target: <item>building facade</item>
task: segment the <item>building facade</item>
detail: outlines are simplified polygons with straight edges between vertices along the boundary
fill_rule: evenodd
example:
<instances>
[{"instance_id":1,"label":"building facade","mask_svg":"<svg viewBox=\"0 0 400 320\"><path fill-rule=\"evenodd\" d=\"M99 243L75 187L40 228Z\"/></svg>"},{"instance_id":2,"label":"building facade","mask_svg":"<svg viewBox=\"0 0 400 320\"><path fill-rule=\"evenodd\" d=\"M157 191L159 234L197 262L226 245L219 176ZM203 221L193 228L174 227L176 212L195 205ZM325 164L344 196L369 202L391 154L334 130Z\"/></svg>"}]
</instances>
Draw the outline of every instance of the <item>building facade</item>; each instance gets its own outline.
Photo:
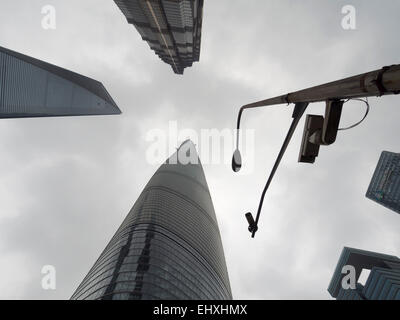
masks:
<instances>
[{"instance_id":1,"label":"building facade","mask_svg":"<svg viewBox=\"0 0 400 320\"><path fill-rule=\"evenodd\" d=\"M122 224L71 298L72 299L110 299L123 300L127 299L144 300L158 299L187 300L232 299L231 291L219 229L211 198L203 170L194 145L191 141L186 141L178 149L156 172L146 186ZM193 161L182 161L182 155L186 160L189 155Z\"/></svg>"},{"instance_id":2,"label":"building facade","mask_svg":"<svg viewBox=\"0 0 400 320\"><path fill-rule=\"evenodd\" d=\"M170 65L175 73L179 74L183 74L184 68L192 66L192 62L199 61L200 55L201 36L203 12L203 0L114 0L126 18L129 24L133 24L143 39L158 56L161 60Z\"/></svg>"},{"instance_id":3,"label":"building facade","mask_svg":"<svg viewBox=\"0 0 400 320\"><path fill-rule=\"evenodd\" d=\"M366 197L400 214L400 153L396 153L383 151L381 155L373 176L366 194Z\"/></svg>"},{"instance_id":4,"label":"building facade","mask_svg":"<svg viewBox=\"0 0 400 320\"><path fill-rule=\"evenodd\" d=\"M121 112L103 85L99 82L81 75L31 57L0 47L0 118L42 117L59 116L100 115L120 114Z\"/></svg>"},{"instance_id":5,"label":"building facade","mask_svg":"<svg viewBox=\"0 0 400 320\"><path fill-rule=\"evenodd\" d=\"M328 288L330 295L338 300L400 300L400 259L395 256L382 254L368 251L345 247L343 250ZM342 285L342 281L347 273L343 271L345 266L352 266L355 270L355 288L348 288ZM363 269L370 270L368 277L364 285L358 282Z\"/></svg>"}]
</instances>

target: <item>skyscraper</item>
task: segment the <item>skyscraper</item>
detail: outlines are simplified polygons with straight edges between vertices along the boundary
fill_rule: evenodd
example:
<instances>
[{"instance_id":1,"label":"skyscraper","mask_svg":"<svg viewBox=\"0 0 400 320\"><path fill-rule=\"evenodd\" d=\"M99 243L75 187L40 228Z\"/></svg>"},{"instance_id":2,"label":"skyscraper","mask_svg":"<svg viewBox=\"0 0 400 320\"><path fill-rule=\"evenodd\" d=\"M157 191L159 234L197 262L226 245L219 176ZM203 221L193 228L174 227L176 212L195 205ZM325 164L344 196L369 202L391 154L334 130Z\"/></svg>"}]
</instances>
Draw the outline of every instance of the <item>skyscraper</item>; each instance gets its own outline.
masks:
<instances>
[{"instance_id":1,"label":"skyscraper","mask_svg":"<svg viewBox=\"0 0 400 320\"><path fill-rule=\"evenodd\" d=\"M400 214L400 154L391 152L383 151L380 158L366 194L366 197Z\"/></svg>"},{"instance_id":2,"label":"skyscraper","mask_svg":"<svg viewBox=\"0 0 400 320\"><path fill-rule=\"evenodd\" d=\"M147 41L150 47L165 63L170 64L174 72L178 74L183 74L184 68L192 66L192 62L199 61L200 53L202 23L203 11L203 0L114 0L127 19L128 23L133 24L140 34L143 40Z\"/></svg>"},{"instance_id":3,"label":"skyscraper","mask_svg":"<svg viewBox=\"0 0 400 320\"><path fill-rule=\"evenodd\" d=\"M187 140L178 149L156 172L148 183L122 224L71 298L71 299L198 299L204 300L213 299L228 299L232 298L222 244L216 217L203 169L193 143ZM192 159L190 164L184 159Z\"/></svg>"},{"instance_id":4,"label":"skyscraper","mask_svg":"<svg viewBox=\"0 0 400 320\"><path fill-rule=\"evenodd\" d=\"M121 112L103 85L99 82L81 75L31 57L0 47L0 118L42 117L59 116L100 115L120 114Z\"/></svg>"},{"instance_id":5,"label":"skyscraper","mask_svg":"<svg viewBox=\"0 0 400 320\"><path fill-rule=\"evenodd\" d=\"M342 252L329 286L328 291L333 297L339 300L400 300L400 259L395 256L388 255L351 248L345 247ZM347 273L342 271L344 266L352 266L355 270L355 281L357 281L355 288L344 288L342 282L343 278ZM371 271L364 285L357 282L364 268Z\"/></svg>"}]
</instances>

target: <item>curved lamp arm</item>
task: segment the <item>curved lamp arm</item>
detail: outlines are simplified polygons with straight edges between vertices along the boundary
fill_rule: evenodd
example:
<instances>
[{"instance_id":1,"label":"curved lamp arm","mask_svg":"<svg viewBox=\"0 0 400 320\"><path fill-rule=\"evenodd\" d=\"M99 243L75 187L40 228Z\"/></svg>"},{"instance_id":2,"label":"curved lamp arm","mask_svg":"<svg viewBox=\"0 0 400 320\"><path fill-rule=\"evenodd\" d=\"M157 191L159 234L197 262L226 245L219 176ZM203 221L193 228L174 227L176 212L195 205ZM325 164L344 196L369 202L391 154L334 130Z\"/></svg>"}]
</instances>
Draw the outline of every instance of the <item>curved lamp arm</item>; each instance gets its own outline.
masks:
<instances>
[{"instance_id":1,"label":"curved lamp arm","mask_svg":"<svg viewBox=\"0 0 400 320\"><path fill-rule=\"evenodd\" d=\"M262 193L257 212L256 219L254 220L251 215L251 213L247 213L246 217L249 222L249 230L252 234L253 239L258 228L258 223L261 211L266 193L284 154L291 139L298 124L308 105L308 102L302 102L300 103L296 103L293 114L293 119L290 127L277 158ZM259 107L263 106L262 102L256 103L244 106L240 110L238 115L237 128L237 151L239 144L239 132L241 116L244 109L251 108ZM233 164L235 160L235 155L231 163Z\"/></svg>"}]
</instances>

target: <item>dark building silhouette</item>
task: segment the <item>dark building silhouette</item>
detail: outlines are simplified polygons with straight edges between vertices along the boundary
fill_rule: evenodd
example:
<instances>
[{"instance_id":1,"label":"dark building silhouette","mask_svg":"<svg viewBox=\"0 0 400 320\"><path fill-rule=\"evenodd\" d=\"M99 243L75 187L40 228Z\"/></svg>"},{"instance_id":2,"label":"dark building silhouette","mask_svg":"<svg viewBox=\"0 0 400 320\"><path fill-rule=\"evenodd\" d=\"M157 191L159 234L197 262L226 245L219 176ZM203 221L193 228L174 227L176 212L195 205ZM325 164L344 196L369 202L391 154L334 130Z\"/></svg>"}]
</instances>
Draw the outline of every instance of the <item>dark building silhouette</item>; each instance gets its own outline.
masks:
<instances>
[{"instance_id":1,"label":"dark building silhouette","mask_svg":"<svg viewBox=\"0 0 400 320\"><path fill-rule=\"evenodd\" d=\"M70 299L163 299L232 299L222 243L215 213L204 173L194 145L191 141L186 141L178 149L156 172L146 186L131 210L107 246ZM185 164L188 156L198 163Z\"/></svg>"},{"instance_id":2,"label":"dark building silhouette","mask_svg":"<svg viewBox=\"0 0 400 320\"><path fill-rule=\"evenodd\" d=\"M329 286L328 291L332 296L338 300L400 300L400 259L395 256L387 255L368 251L345 247L342 252ZM342 271L343 267L348 265L355 267L355 280L357 281L355 289L345 289L342 284L342 280L345 275ZM358 282L363 269L370 270L368 278L364 285Z\"/></svg>"},{"instance_id":3,"label":"dark building silhouette","mask_svg":"<svg viewBox=\"0 0 400 320\"><path fill-rule=\"evenodd\" d=\"M400 154L386 151L383 151L380 158L366 194L366 197L400 214Z\"/></svg>"},{"instance_id":4,"label":"dark building silhouette","mask_svg":"<svg viewBox=\"0 0 400 320\"><path fill-rule=\"evenodd\" d=\"M202 23L203 11L203 0L114 0L127 19L128 23L133 24L140 34L143 40L147 41L150 47L160 58L164 62L170 64L174 72L178 74L183 74L184 68L192 66L192 62L199 61L200 53Z\"/></svg>"},{"instance_id":5,"label":"dark building silhouette","mask_svg":"<svg viewBox=\"0 0 400 320\"><path fill-rule=\"evenodd\" d=\"M120 114L121 112L103 85L99 82L81 75L31 57L0 47L0 118L42 117L59 116L100 115Z\"/></svg>"}]
</instances>

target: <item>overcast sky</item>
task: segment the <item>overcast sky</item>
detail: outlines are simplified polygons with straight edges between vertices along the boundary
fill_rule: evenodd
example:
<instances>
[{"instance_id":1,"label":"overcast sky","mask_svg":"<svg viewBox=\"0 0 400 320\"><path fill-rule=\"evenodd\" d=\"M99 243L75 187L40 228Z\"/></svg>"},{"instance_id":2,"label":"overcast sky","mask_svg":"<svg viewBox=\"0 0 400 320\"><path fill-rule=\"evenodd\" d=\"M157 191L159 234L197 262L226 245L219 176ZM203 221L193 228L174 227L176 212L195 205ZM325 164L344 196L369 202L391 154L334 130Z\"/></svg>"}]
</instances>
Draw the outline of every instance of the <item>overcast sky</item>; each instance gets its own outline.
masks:
<instances>
[{"instance_id":1,"label":"overcast sky","mask_svg":"<svg viewBox=\"0 0 400 320\"><path fill-rule=\"evenodd\" d=\"M101 81L124 113L118 116L0 120L0 299L68 299L96 260L159 165L147 162L146 153L151 143L145 139L151 129L167 130L169 121L177 121L179 129L234 129L238 108L247 103L398 63L400 46L398 39L400 2L396 0L373 1L299 0L219 0L205 1L200 62L185 70L184 76L175 75L170 66L161 62L126 19L112 0L2 0L0 14L0 45L66 68ZM370 98L371 112L365 122L355 129L340 132L334 145L322 148L314 165L297 163L304 120L303 118L266 197L256 239L251 239L243 213L256 211L261 192L291 121L292 107L281 106L249 111L243 115L243 129L255 129L254 169L248 175L235 175L228 164L205 164L204 169L218 218L234 299L330 299L327 288L342 249L346 246L400 256L399 215L365 198L365 193L382 150L399 152L400 97ZM365 109L362 104L353 102L345 105L341 126L351 125L362 117ZM57 290L41 289L42 265L55 265L57 272ZM41 8L48 4L56 6L57 30L43 30ZM352 4L356 9L356 30L344 30L341 25L343 5ZM323 114L324 104L314 104L307 113Z\"/></svg>"}]
</instances>

